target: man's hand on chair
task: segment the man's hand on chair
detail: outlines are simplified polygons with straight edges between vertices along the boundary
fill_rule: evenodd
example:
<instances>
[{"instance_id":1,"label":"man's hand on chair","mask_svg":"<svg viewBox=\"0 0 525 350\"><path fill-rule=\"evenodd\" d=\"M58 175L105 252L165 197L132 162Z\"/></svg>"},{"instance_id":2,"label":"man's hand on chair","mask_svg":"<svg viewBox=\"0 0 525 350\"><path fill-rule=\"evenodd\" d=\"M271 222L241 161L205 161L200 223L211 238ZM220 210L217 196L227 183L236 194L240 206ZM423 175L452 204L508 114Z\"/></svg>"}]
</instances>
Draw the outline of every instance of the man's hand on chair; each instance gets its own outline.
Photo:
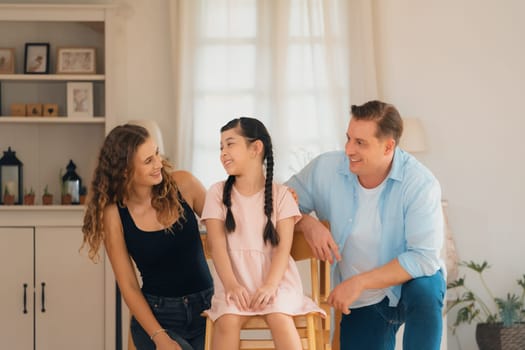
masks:
<instances>
[{"instance_id":1,"label":"man's hand on chair","mask_svg":"<svg viewBox=\"0 0 525 350\"><path fill-rule=\"evenodd\" d=\"M302 230L306 240L312 249L313 253L319 260L328 261L332 264L334 263L334 256L337 261L341 260L339 249L330 232L321 222L309 215L304 214L302 219L296 225Z\"/></svg>"}]
</instances>

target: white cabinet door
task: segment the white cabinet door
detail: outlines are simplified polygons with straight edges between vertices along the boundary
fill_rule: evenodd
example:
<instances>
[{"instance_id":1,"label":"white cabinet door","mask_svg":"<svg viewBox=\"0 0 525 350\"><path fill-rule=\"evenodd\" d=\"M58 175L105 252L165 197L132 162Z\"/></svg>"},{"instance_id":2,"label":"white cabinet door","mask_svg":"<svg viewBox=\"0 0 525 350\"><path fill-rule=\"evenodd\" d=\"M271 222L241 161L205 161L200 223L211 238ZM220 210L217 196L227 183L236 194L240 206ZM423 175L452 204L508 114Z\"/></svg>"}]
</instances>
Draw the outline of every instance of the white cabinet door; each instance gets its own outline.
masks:
<instances>
[{"instance_id":1,"label":"white cabinet door","mask_svg":"<svg viewBox=\"0 0 525 350\"><path fill-rule=\"evenodd\" d=\"M34 303L33 274L33 228L22 228L0 228L0 325L0 334L1 348L6 349L33 350L33 307Z\"/></svg>"},{"instance_id":2,"label":"white cabinet door","mask_svg":"<svg viewBox=\"0 0 525 350\"><path fill-rule=\"evenodd\" d=\"M104 331L104 260L95 265L84 253L78 253L82 242L82 235L80 227L37 227L35 231L35 275L36 297L35 308L36 320L35 324L36 332L36 350L67 349L83 350L104 349L105 344Z\"/></svg>"}]
</instances>

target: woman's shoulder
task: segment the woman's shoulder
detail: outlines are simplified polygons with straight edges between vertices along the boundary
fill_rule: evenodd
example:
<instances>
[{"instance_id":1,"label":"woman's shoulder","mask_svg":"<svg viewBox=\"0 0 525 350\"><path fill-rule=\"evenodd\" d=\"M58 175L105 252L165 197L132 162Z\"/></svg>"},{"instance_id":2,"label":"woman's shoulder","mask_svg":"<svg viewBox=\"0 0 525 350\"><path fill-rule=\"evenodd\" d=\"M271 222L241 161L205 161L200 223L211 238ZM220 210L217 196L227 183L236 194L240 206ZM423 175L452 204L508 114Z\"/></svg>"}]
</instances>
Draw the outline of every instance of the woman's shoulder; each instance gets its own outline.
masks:
<instances>
[{"instance_id":1,"label":"woman's shoulder","mask_svg":"<svg viewBox=\"0 0 525 350\"><path fill-rule=\"evenodd\" d=\"M119 230L122 227L120 215L118 209L117 203L113 203L108 205L104 208L103 215L104 227L106 228L105 231L110 232L114 231L115 229Z\"/></svg>"},{"instance_id":2,"label":"woman's shoulder","mask_svg":"<svg viewBox=\"0 0 525 350\"><path fill-rule=\"evenodd\" d=\"M111 203L106 206L103 211L103 215L108 217L112 217L113 216L118 215L118 208L116 203Z\"/></svg>"},{"instance_id":3,"label":"woman's shoulder","mask_svg":"<svg viewBox=\"0 0 525 350\"><path fill-rule=\"evenodd\" d=\"M187 183L193 181L195 177L193 175L191 172L184 170L176 170L171 173L171 177L176 183L178 187L182 186Z\"/></svg>"},{"instance_id":4,"label":"woman's shoulder","mask_svg":"<svg viewBox=\"0 0 525 350\"><path fill-rule=\"evenodd\" d=\"M198 179L190 172L185 170L178 170L171 173L171 178L175 183L178 189L183 195L186 193L193 193L196 188L201 189L202 185Z\"/></svg>"},{"instance_id":5,"label":"woman's shoulder","mask_svg":"<svg viewBox=\"0 0 525 350\"><path fill-rule=\"evenodd\" d=\"M205 189L201 182L190 172L185 170L178 170L171 173L171 177L175 183L178 190L184 200L191 205L194 210L196 210L195 205L200 206L200 204L204 199L205 193Z\"/></svg>"}]
</instances>

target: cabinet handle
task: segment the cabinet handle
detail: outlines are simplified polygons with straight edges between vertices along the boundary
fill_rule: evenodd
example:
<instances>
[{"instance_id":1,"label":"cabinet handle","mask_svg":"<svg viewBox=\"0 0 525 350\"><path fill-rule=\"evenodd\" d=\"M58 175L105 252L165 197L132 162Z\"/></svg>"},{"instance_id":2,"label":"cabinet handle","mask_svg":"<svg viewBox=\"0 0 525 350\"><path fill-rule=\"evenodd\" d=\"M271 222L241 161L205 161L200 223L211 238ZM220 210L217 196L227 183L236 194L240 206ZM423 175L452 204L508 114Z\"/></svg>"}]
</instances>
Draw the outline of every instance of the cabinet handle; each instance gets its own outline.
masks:
<instances>
[{"instance_id":1,"label":"cabinet handle","mask_svg":"<svg viewBox=\"0 0 525 350\"><path fill-rule=\"evenodd\" d=\"M45 282L42 282L41 285L42 288L41 293L41 304L42 304L41 308L41 312L46 312L45 305Z\"/></svg>"},{"instance_id":2,"label":"cabinet handle","mask_svg":"<svg viewBox=\"0 0 525 350\"><path fill-rule=\"evenodd\" d=\"M27 308L27 289L28 285L29 284L25 283L23 285L24 290L23 295L23 313L26 314L28 313Z\"/></svg>"}]
</instances>

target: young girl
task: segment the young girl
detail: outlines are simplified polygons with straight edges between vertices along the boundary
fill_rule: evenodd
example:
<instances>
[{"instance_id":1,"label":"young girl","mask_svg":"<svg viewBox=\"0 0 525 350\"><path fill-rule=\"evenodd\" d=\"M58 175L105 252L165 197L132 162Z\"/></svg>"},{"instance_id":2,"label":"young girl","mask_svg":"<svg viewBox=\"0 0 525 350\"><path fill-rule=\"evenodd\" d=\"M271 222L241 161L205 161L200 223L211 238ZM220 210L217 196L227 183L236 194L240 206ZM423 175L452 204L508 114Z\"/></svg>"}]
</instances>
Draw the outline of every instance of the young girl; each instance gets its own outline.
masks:
<instances>
[{"instance_id":1,"label":"young girl","mask_svg":"<svg viewBox=\"0 0 525 350\"><path fill-rule=\"evenodd\" d=\"M205 320L200 314L209 307L213 292L211 276L205 259L195 214L200 216L205 196L205 190L201 183L189 173L183 171L169 172L170 167L159 155L157 146L144 127L126 124L114 128L107 136L101 149L90 191L90 199L88 203L83 225L84 243L89 249L89 256L94 260L103 242L123 297L133 316L131 323L131 332L136 350L202 350L204 346ZM136 263L142 277L142 288L138 283L132 261Z\"/></svg>"},{"instance_id":2,"label":"young girl","mask_svg":"<svg viewBox=\"0 0 525 350\"><path fill-rule=\"evenodd\" d=\"M214 350L224 349L231 350L239 347L241 327L249 315L264 315L271 330L276 349L301 349L300 340L291 316L314 311L324 313L312 300L304 296L300 278L296 265L290 255L294 226L300 217L298 206L285 186L273 183L273 153L270 135L259 120L251 118L240 118L231 121L221 128L221 161L229 176L227 180L213 185L207 194L202 217L207 229L211 253L216 272L213 276L215 290L211 308L206 313L215 322L212 346Z\"/></svg>"}]
</instances>

